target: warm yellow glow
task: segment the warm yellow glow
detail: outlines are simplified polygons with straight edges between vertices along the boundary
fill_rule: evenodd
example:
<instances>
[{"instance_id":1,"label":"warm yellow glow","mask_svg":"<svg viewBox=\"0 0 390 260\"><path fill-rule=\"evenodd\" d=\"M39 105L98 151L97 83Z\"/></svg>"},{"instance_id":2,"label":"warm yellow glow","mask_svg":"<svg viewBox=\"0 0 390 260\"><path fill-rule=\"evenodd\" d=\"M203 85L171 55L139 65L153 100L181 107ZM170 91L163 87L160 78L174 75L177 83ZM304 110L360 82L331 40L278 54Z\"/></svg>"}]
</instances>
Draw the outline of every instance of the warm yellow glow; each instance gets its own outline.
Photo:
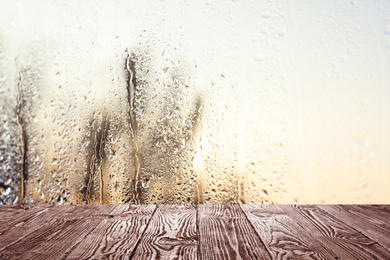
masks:
<instances>
[{"instance_id":1,"label":"warm yellow glow","mask_svg":"<svg viewBox=\"0 0 390 260\"><path fill-rule=\"evenodd\" d=\"M0 3L0 132L0 203L13 203L20 192L20 134L16 123L17 87L19 83L24 105L21 114L27 134L27 162L26 203L279 203L390 203L390 18L390 2L328 1L228 1L119 1L115 3L90 1L75 2L63 1L4 1ZM130 73L134 73L135 87L130 92ZM127 58L134 62L134 68L126 67Z\"/></svg>"}]
</instances>

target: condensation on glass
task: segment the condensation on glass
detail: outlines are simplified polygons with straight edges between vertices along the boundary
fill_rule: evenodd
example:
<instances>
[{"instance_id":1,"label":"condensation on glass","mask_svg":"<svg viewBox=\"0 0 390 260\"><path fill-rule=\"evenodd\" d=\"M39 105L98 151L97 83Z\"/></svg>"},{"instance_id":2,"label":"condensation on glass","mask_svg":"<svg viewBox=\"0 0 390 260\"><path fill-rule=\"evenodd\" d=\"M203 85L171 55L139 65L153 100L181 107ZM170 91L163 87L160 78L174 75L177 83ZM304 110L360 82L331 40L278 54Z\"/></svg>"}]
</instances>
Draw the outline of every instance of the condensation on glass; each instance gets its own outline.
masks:
<instances>
[{"instance_id":1,"label":"condensation on glass","mask_svg":"<svg viewBox=\"0 0 390 260\"><path fill-rule=\"evenodd\" d=\"M91 1L76 2L60 1L0 1L0 204L35 203L76 204L91 204L204 203L209 204L242 203L389 203L390 193L390 25L390 5L388 1L369 2L365 1L224 1L118 1L114 4Z\"/></svg>"}]
</instances>

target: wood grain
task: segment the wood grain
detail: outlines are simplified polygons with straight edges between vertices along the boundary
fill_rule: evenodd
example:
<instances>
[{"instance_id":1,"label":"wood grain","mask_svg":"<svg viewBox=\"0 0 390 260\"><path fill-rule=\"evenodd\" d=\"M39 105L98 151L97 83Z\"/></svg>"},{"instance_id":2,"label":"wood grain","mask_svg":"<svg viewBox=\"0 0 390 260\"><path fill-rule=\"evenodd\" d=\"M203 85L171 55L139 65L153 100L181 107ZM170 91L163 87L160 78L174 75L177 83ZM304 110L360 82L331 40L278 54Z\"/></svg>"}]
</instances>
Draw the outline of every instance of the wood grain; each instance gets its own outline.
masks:
<instances>
[{"instance_id":1,"label":"wood grain","mask_svg":"<svg viewBox=\"0 0 390 260\"><path fill-rule=\"evenodd\" d=\"M30 205L32 206L0 206L0 259L160 259L382 259L390 259L389 241L390 233L390 205L226 205L90 205L70 206Z\"/></svg>"},{"instance_id":2,"label":"wood grain","mask_svg":"<svg viewBox=\"0 0 390 260\"><path fill-rule=\"evenodd\" d=\"M271 259L270 255L243 212L242 211L239 205L212 205L214 206L198 205L199 223L199 235L200 259Z\"/></svg>"},{"instance_id":3,"label":"wood grain","mask_svg":"<svg viewBox=\"0 0 390 260\"><path fill-rule=\"evenodd\" d=\"M196 206L192 205L158 205L156 210L145 232L136 249L132 259L196 259L197 255L197 243L196 220Z\"/></svg>"},{"instance_id":4,"label":"wood grain","mask_svg":"<svg viewBox=\"0 0 390 260\"><path fill-rule=\"evenodd\" d=\"M10 206L0 206L0 234L4 234L8 230L16 225L30 220L36 216L38 216L45 211L54 206L48 205L26 206L20 205ZM1 247L1 241L0 243L0 249Z\"/></svg>"},{"instance_id":5,"label":"wood grain","mask_svg":"<svg viewBox=\"0 0 390 260\"><path fill-rule=\"evenodd\" d=\"M374 241L376 241L381 245L390 250L390 218L388 218L386 222L378 218L377 214L369 208L363 210L359 207L348 205L339 206L335 205L319 205L318 207L336 217L357 230Z\"/></svg>"},{"instance_id":6,"label":"wood grain","mask_svg":"<svg viewBox=\"0 0 390 260\"><path fill-rule=\"evenodd\" d=\"M50 219L50 217L55 219L57 217L70 211L72 209L69 207L49 207L35 206L21 214L18 214L15 220L10 220L8 227L3 227L0 238L0 252L12 246L11 245L21 240L37 230L47 223ZM55 210L48 211L53 208Z\"/></svg>"},{"instance_id":7,"label":"wood grain","mask_svg":"<svg viewBox=\"0 0 390 260\"><path fill-rule=\"evenodd\" d=\"M390 227L390 220L389 222L390 216L390 205L346 205L352 207L353 207L355 211L359 212L361 214L365 214L369 216L374 219L380 220L385 223L388 223ZM343 204L342 207L344 206Z\"/></svg>"},{"instance_id":8,"label":"wood grain","mask_svg":"<svg viewBox=\"0 0 390 260\"><path fill-rule=\"evenodd\" d=\"M1 257L11 256L15 259L58 259L71 247L81 239L88 233L95 228L98 223L103 219L98 216L104 216L110 213L116 207L110 206L100 207L91 205L89 206L60 206L54 207L50 210L45 212L35 221L31 223L26 223L19 228L34 230L25 235L22 230L17 229L15 234L19 233L18 239L1 250ZM11 229L14 233L6 235L9 237L14 235L15 229Z\"/></svg>"},{"instance_id":9,"label":"wood grain","mask_svg":"<svg viewBox=\"0 0 390 260\"><path fill-rule=\"evenodd\" d=\"M120 214L113 214L112 218L105 219L81 242L78 245L65 259L104 259L109 257L111 259L130 259L136 245L140 239L155 209L156 205L127 205L125 210Z\"/></svg>"},{"instance_id":10,"label":"wood grain","mask_svg":"<svg viewBox=\"0 0 390 260\"><path fill-rule=\"evenodd\" d=\"M278 206L281 208L292 218L296 221L309 233L316 237L317 241L321 243L329 252L333 254L335 258L348 259L390 259L390 253L376 242L370 239L343 222L324 211L313 205L299 205L294 207L288 206Z\"/></svg>"},{"instance_id":11,"label":"wood grain","mask_svg":"<svg viewBox=\"0 0 390 260\"><path fill-rule=\"evenodd\" d=\"M272 205L240 205L254 227L257 233L264 243L271 255L273 259L334 259L333 256L311 237L302 227L297 224L285 213L280 209Z\"/></svg>"},{"instance_id":12,"label":"wood grain","mask_svg":"<svg viewBox=\"0 0 390 260\"><path fill-rule=\"evenodd\" d=\"M34 247L29 253L36 255L38 259L62 259L67 255L69 250L71 250L82 241L85 241L86 236L98 226L104 219L109 218L116 214L120 214L126 208L121 205L107 205L102 207L97 205L89 205L89 209L79 214L74 214L64 219L68 222L74 222L74 224L60 230L55 236L50 239L47 239L42 243ZM26 254L26 259L33 259L30 254Z\"/></svg>"},{"instance_id":13,"label":"wood grain","mask_svg":"<svg viewBox=\"0 0 390 260\"><path fill-rule=\"evenodd\" d=\"M0 222L0 227L5 227L10 224L9 223L9 222L14 220L17 216L23 213L24 213L25 209L23 206L19 205L1 205L0 208L0 217L1 215Z\"/></svg>"}]
</instances>

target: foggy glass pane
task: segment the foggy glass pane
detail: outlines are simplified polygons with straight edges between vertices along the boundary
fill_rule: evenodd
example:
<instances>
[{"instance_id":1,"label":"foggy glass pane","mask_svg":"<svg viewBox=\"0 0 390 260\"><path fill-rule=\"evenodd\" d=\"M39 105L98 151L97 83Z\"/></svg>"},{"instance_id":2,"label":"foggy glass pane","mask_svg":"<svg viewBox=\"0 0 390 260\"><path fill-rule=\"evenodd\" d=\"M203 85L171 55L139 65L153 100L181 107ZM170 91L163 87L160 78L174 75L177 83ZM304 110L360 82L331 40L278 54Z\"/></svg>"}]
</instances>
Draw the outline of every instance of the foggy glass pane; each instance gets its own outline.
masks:
<instances>
[{"instance_id":1,"label":"foggy glass pane","mask_svg":"<svg viewBox=\"0 0 390 260\"><path fill-rule=\"evenodd\" d=\"M79 1L0 1L0 204L35 203L75 204L168 203L204 203L209 204L242 203L389 203L390 192L390 3L386 1L258 1L248 0L226 1L117 1L113 2Z\"/></svg>"}]
</instances>

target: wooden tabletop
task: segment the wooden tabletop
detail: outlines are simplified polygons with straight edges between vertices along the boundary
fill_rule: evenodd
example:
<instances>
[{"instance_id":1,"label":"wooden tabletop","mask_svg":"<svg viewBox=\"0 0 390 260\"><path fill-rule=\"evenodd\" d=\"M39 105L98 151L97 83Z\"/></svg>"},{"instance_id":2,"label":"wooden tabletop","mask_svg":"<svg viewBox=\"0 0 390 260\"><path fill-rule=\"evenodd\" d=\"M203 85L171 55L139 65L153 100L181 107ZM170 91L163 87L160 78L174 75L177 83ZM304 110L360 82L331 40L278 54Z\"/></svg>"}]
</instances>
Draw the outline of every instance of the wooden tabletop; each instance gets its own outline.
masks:
<instances>
[{"instance_id":1,"label":"wooden tabletop","mask_svg":"<svg viewBox=\"0 0 390 260\"><path fill-rule=\"evenodd\" d=\"M102 205L77 205L61 206L39 205L25 206L0 206L0 259L390 259L390 205Z\"/></svg>"}]
</instances>

